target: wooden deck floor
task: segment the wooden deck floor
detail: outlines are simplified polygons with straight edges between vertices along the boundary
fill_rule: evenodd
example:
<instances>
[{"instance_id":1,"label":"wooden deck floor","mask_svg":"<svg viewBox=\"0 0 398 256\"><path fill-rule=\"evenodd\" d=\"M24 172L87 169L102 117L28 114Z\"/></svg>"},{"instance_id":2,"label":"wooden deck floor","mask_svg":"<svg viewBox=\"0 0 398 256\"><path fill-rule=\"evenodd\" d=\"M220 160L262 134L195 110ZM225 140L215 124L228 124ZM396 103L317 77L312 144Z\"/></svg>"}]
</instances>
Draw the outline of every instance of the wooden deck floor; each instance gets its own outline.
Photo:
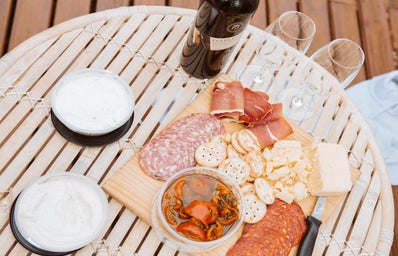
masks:
<instances>
[{"instance_id":1,"label":"wooden deck floor","mask_svg":"<svg viewBox=\"0 0 398 256\"><path fill-rule=\"evenodd\" d=\"M271 21L287 10L300 10L313 18L317 27L317 33L308 54L336 38L345 37L353 40L360 44L364 50L366 57L365 65L352 84L393 70L398 69L398 25L398 0L260 0L260 5L252 21L253 25L263 28ZM0 0L0 57L31 36L52 26L74 17L102 10L121 6L140 5L165 5L183 7L196 9L202 0ZM390 255L398 256L398 241L396 237ZM398 187L393 187L395 198L395 205L398 205ZM398 233L397 225L394 232ZM398 217L396 213L396 221Z\"/></svg>"}]
</instances>

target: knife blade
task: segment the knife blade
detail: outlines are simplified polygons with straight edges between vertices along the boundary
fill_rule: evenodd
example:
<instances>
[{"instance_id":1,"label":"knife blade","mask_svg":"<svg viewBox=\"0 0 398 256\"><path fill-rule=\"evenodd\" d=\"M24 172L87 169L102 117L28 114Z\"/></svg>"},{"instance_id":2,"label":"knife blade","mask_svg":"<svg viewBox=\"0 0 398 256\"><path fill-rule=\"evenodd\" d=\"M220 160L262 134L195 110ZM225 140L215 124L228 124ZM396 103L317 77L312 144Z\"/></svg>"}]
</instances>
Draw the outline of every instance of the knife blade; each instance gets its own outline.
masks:
<instances>
[{"instance_id":1,"label":"knife blade","mask_svg":"<svg viewBox=\"0 0 398 256\"><path fill-rule=\"evenodd\" d=\"M316 203L311 215L307 217L306 221L307 225L307 230L306 234L302 239L299 246L297 254L297 256L308 256L312 255L316 238L317 238L319 228L322 223L322 217L326 204L327 200L327 196L319 196Z\"/></svg>"}]
</instances>

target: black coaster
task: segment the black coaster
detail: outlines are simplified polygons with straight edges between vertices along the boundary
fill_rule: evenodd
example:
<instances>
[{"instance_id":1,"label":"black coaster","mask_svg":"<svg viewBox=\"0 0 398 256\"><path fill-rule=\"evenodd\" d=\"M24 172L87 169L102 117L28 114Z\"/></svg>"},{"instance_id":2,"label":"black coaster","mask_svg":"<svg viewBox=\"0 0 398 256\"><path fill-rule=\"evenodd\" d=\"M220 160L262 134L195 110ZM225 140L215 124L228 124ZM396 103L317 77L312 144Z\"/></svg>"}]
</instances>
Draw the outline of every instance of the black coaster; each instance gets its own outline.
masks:
<instances>
[{"instance_id":1,"label":"black coaster","mask_svg":"<svg viewBox=\"0 0 398 256\"><path fill-rule=\"evenodd\" d=\"M71 130L67 127L57 118L55 114L51 110L51 116L52 122L57 131L67 140L80 145L85 146L101 146L109 144L115 142L128 132L133 122L134 118L134 113L128 121L120 127L113 131L106 134L101 135L97 136L89 136L80 134L75 132Z\"/></svg>"},{"instance_id":2,"label":"black coaster","mask_svg":"<svg viewBox=\"0 0 398 256\"><path fill-rule=\"evenodd\" d=\"M10 211L10 227L13 234L17 241L25 248L31 252L37 254L45 256L61 256L69 254L74 252L76 251L62 252L55 252L49 251L39 248L31 243L25 239L16 226L14 213L15 211L15 204L18 199L18 196L13 203L11 208Z\"/></svg>"}]
</instances>

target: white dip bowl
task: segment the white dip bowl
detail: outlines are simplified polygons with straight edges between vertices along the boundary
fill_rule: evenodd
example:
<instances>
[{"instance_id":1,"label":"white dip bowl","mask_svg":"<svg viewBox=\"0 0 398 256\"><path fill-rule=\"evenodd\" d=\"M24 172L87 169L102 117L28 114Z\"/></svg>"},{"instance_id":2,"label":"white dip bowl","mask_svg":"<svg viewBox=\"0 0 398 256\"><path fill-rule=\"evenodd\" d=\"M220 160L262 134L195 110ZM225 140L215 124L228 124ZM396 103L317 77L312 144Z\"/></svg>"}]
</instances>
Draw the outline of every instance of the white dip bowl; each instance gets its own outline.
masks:
<instances>
[{"instance_id":1,"label":"white dip bowl","mask_svg":"<svg viewBox=\"0 0 398 256\"><path fill-rule=\"evenodd\" d=\"M16 228L20 234L28 243L45 252L51 252L58 253L75 251L96 240L104 228L107 220L108 210L108 203L106 195L100 187L93 181L89 178L82 175L69 172L63 172L61 173L44 175L32 183L22 191L15 202L15 209L12 217L15 223Z\"/></svg>"},{"instance_id":2,"label":"white dip bowl","mask_svg":"<svg viewBox=\"0 0 398 256\"><path fill-rule=\"evenodd\" d=\"M133 93L128 83L115 74L105 70L87 69L82 69L68 73L58 81L51 95L51 100L52 110L56 117L68 128L74 132L89 136L97 136L109 133L124 125L131 117L134 110L135 100Z\"/></svg>"}]
</instances>

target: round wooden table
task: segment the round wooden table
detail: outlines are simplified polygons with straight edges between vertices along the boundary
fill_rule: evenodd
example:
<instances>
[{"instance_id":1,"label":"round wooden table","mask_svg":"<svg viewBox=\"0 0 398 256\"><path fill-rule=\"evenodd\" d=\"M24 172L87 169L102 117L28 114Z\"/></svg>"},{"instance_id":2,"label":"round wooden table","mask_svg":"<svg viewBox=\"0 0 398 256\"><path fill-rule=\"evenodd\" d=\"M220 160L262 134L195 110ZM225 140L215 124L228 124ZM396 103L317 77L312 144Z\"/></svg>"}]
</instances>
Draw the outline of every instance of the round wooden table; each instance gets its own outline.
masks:
<instances>
[{"instance_id":1,"label":"round wooden table","mask_svg":"<svg viewBox=\"0 0 398 256\"><path fill-rule=\"evenodd\" d=\"M129 197L145 198L145 194L123 196L121 192L115 192L109 184L132 158L140 147L181 112L214 81L191 78L179 67L179 59L185 38L195 14L194 10L166 7L139 7L125 7L87 15L57 25L29 39L0 59L0 251L0 255L24 255L28 253L15 239L11 232L8 212L14 199L30 182L47 173L69 171L83 174L97 181L108 192L110 212L106 229L96 241L78 251L76 255L166 255L183 254L163 245L149 224L150 218L142 208L150 208L147 204L143 207L126 202ZM330 95L317 100L317 114L309 118L293 121L317 140L324 140L341 144L348 150L351 165L356 171L356 180L351 192L345 196L334 200L333 208L328 210L320 230L313 255L341 255L388 255L393 240L394 210L391 188L383 159L370 129L364 119L332 76L325 73L320 79L330 85ZM51 109L50 96L53 86L67 72L86 67L110 70L119 75L130 84L136 97L136 105L133 124L128 132L118 141L102 147L85 147L69 142L56 131L51 120ZM241 68L253 61L257 35L263 31L250 25L223 71L229 78L236 78ZM268 90L272 102L278 101L281 94L287 87L294 86L296 65L288 65L277 73L276 84ZM283 45L281 54L285 54L299 65L307 59L288 47ZM266 45L279 44L274 38L268 37ZM208 254L220 255L223 249Z\"/></svg>"}]
</instances>

